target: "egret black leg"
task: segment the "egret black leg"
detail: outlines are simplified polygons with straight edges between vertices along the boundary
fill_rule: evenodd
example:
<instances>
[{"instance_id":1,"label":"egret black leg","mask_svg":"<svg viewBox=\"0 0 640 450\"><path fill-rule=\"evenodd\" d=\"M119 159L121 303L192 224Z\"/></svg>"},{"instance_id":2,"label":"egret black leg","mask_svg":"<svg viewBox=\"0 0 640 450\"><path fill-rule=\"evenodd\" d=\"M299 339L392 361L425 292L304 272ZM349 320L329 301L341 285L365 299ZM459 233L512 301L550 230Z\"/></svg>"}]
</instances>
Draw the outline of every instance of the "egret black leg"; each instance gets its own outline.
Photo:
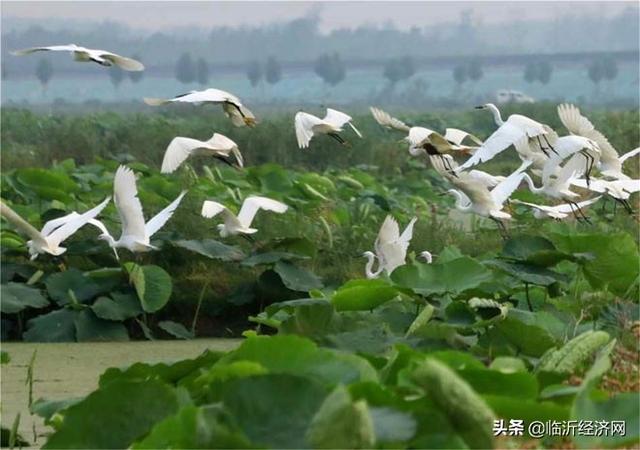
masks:
<instances>
[{"instance_id":1,"label":"egret black leg","mask_svg":"<svg viewBox=\"0 0 640 450\"><path fill-rule=\"evenodd\" d=\"M543 152L546 157L549 157L549 153L546 150L541 141L539 136L536 136L537 141L541 151Z\"/></svg>"},{"instance_id":2,"label":"egret black leg","mask_svg":"<svg viewBox=\"0 0 640 450\"><path fill-rule=\"evenodd\" d=\"M346 141L338 134L336 133L329 133L328 135L330 136L337 141L342 145L347 145Z\"/></svg>"},{"instance_id":3,"label":"egret black leg","mask_svg":"<svg viewBox=\"0 0 640 450\"><path fill-rule=\"evenodd\" d=\"M548 140L546 136L547 135L543 135L543 137L549 149L554 153L559 156L559 155L555 149Z\"/></svg>"},{"instance_id":4,"label":"egret black leg","mask_svg":"<svg viewBox=\"0 0 640 450\"><path fill-rule=\"evenodd\" d=\"M242 233L240 236L248 241L249 243L254 244L255 244L256 240L251 235Z\"/></svg>"}]
</instances>

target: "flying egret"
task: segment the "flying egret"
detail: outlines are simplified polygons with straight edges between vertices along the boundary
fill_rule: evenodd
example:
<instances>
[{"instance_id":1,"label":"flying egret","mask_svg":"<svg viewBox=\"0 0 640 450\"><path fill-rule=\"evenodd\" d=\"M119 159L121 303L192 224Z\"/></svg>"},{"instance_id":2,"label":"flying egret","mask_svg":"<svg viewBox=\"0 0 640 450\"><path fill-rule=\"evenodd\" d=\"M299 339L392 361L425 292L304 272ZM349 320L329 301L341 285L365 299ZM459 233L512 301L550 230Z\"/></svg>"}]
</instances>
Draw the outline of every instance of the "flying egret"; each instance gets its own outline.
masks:
<instances>
[{"instance_id":1,"label":"flying egret","mask_svg":"<svg viewBox=\"0 0 640 450\"><path fill-rule=\"evenodd\" d=\"M146 223L144 218L142 206L138 196L135 174L132 170L125 166L121 165L116 172L114 180L114 201L120 217L122 229L120 238L115 240L103 223L97 219L93 219L88 222L100 229L102 233L98 238L106 241L114 251L115 257L119 259L117 248L125 248L132 252L146 252L159 249L150 244L150 239L157 231L161 229L172 216L179 205L187 191L182 191L176 199Z\"/></svg>"},{"instance_id":2,"label":"flying egret","mask_svg":"<svg viewBox=\"0 0 640 450\"><path fill-rule=\"evenodd\" d=\"M14 56L22 56L41 51L63 51L72 53L75 61L82 62L87 62L91 61L99 64L103 66L110 66L115 65L126 71L140 71L144 70L143 64L136 60L103 50L91 49L79 46L75 44L61 45L38 47L24 49L11 52Z\"/></svg>"},{"instance_id":3,"label":"flying egret","mask_svg":"<svg viewBox=\"0 0 640 450\"><path fill-rule=\"evenodd\" d=\"M456 202L455 206L459 211L467 213L474 213L481 216L486 217L496 222L502 232L507 232L502 219L511 220L511 215L502 210L505 203L527 175L524 171L531 165L531 161L525 161L519 168L490 190L482 179L475 178L464 171L457 177L448 176L448 180L458 189L451 189L446 191L456 197Z\"/></svg>"},{"instance_id":4,"label":"flying egret","mask_svg":"<svg viewBox=\"0 0 640 450\"><path fill-rule=\"evenodd\" d=\"M563 124L571 134L584 137L596 142L601 152L598 168L603 176L623 180L629 180L628 176L622 172L622 164L629 158L640 154L640 147L639 147L620 156L617 151L603 134L596 129L589 119L581 115L579 108L570 104L562 104L558 106L558 115Z\"/></svg>"},{"instance_id":5,"label":"flying egret","mask_svg":"<svg viewBox=\"0 0 640 450\"><path fill-rule=\"evenodd\" d=\"M459 166L458 170L464 170L483 162L488 161L509 147L524 138L526 138L528 142L537 141L541 150L548 156L550 150L555 153L555 150L547 138L549 128L542 124L525 116L517 114L510 115L505 122L502 118L500 112L496 106L490 102L484 105L476 107L476 109L488 110L492 112L495 122L499 128L488 138L484 142L465 163Z\"/></svg>"},{"instance_id":6,"label":"flying egret","mask_svg":"<svg viewBox=\"0 0 640 450\"><path fill-rule=\"evenodd\" d=\"M224 223L217 225L221 237L225 237L238 234L246 235L255 233L259 230L250 227L257 212L261 209L281 214L287 211L288 205L269 198L258 196L250 196L245 199L239 212L237 215L232 212L225 206L220 203L213 201L204 201L202 206L201 215L206 218L212 218L221 213L223 218Z\"/></svg>"},{"instance_id":7,"label":"flying egret","mask_svg":"<svg viewBox=\"0 0 640 450\"><path fill-rule=\"evenodd\" d=\"M375 120L382 126L388 129L394 129L408 133L404 140L410 143L409 152L412 156L428 155L440 157L448 171L452 171L449 158L445 158L441 155L458 152L471 153L482 143L479 139L471 134L459 129L451 128L447 128L444 136L433 130L423 127L411 127L381 109L374 107L369 108ZM463 145L463 141L470 139L476 146Z\"/></svg>"},{"instance_id":8,"label":"flying egret","mask_svg":"<svg viewBox=\"0 0 640 450\"><path fill-rule=\"evenodd\" d=\"M610 180L594 179L589 183L584 179L572 179L571 184L591 191L595 193L606 194L613 198L617 202L621 204L630 215L634 212L628 201L631 194L640 191L640 180L626 179L608 181Z\"/></svg>"},{"instance_id":9,"label":"flying egret","mask_svg":"<svg viewBox=\"0 0 640 450\"><path fill-rule=\"evenodd\" d=\"M351 123L352 119L349 115L333 109L327 108L325 117L322 119L306 112L300 111L295 115L294 121L297 140L299 148L308 148L311 140L315 135L326 134L333 138L343 145L348 144L339 134L345 124L349 125L358 137L362 138L360 131Z\"/></svg>"},{"instance_id":10,"label":"flying egret","mask_svg":"<svg viewBox=\"0 0 640 450\"><path fill-rule=\"evenodd\" d=\"M205 141L184 137L175 137L170 143L165 152L160 173L173 173L189 156L212 156L223 161L228 164L231 164L225 159L233 155L239 167L243 167L243 159L236 143L222 134L215 133L209 140Z\"/></svg>"},{"instance_id":11,"label":"flying egret","mask_svg":"<svg viewBox=\"0 0 640 450\"><path fill-rule=\"evenodd\" d=\"M59 256L67 250L59 245L100 213L107 205L112 197L107 197L102 203L82 214L74 212L62 217L48 221L44 225L40 232L27 222L3 202L0 202L0 213L4 218L21 232L32 238L27 243L27 245L31 260L35 260L39 254L48 253L55 256Z\"/></svg>"},{"instance_id":12,"label":"flying egret","mask_svg":"<svg viewBox=\"0 0 640 450\"><path fill-rule=\"evenodd\" d=\"M413 234L413 227L418 218L414 217L400 235L398 223L392 216L388 215L385 219L380 229L374 245L375 252L367 251L362 254L367 260L365 267L365 273L368 279L377 278L384 270L388 276L398 267L404 265L408 248ZM378 268L374 273L373 266L376 259L378 263Z\"/></svg>"},{"instance_id":13,"label":"flying egret","mask_svg":"<svg viewBox=\"0 0 640 450\"><path fill-rule=\"evenodd\" d=\"M534 204L535 203L526 202L515 199L511 201L516 204L520 204L528 206L533 209L533 214L536 219L552 218L558 220L564 219L574 212L575 206L571 204L567 203L554 206ZM575 204L582 210L586 207L591 205L599 200L602 196L598 196Z\"/></svg>"},{"instance_id":14,"label":"flying egret","mask_svg":"<svg viewBox=\"0 0 640 450\"><path fill-rule=\"evenodd\" d=\"M186 103L201 104L206 103L221 104L225 114L235 126L239 127L246 126L253 127L257 124L255 117L251 111L243 105L239 98L228 92L219 89L209 88L209 89L198 91L193 90L188 93L177 96L169 99L149 98L144 98L145 103L152 106L157 106L169 103Z\"/></svg>"}]
</instances>

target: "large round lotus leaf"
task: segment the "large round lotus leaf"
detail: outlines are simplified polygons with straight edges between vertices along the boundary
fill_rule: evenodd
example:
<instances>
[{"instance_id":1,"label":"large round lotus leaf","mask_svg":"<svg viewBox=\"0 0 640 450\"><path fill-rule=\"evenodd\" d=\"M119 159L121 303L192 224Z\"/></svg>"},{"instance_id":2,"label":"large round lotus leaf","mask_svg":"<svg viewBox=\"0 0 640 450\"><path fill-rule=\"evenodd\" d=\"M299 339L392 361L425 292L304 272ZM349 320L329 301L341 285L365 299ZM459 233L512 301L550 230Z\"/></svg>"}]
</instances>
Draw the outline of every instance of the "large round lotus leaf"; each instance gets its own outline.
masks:
<instances>
[{"instance_id":1,"label":"large round lotus leaf","mask_svg":"<svg viewBox=\"0 0 640 450\"><path fill-rule=\"evenodd\" d=\"M323 287L322 281L314 274L304 269L287 262L281 260L276 262L273 269L280 277L284 285L289 289L296 291L307 292L314 289L319 289Z\"/></svg>"},{"instance_id":2,"label":"large round lotus leaf","mask_svg":"<svg viewBox=\"0 0 640 450\"><path fill-rule=\"evenodd\" d=\"M16 178L20 184L32 191L40 198L50 200L58 200L64 202L70 202L71 198L69 194L78 191L78 186L70 177L63 173L45 169L35 168L27 168L25 169L20 169L16 171Z\"/></svg>"},{"instance_id":3,"label":"large round lotus leaf","mask_svg":"<svg viewBox=\"0 0 640 450\"><path fill-rule=\"evenodd\" d=\"M71 342L76 340L75 320L79 311L63 308L37 317L28 321L27 325L28 329L23 335L24 340L30 342Z\"/></svg>"},{"instance_id":4,"label":"large round lotus leaf","mask_svg":"<svg viewBox=\"0 0 640 450\"><path fill-rule=\"evenodd\" d=\"M122 323L102 319L98 317L90 309L85 309L79 313L75 320L76 333L76 337L79 342L90 341L129 341L128 333L125 327Z\"/></svg>"},{"instance_id":5,"label":"large round lotus leaf","mask_svg":"<svg viewBox=\"0 0 640 450\"><path fill-rule=\"evenodd\" d=\"M152 265L140 266L133 263L126 263L125 267L129 274L131 282L135 289L144 311L149 312L155 312L163 308L170 298L172 291L172 281L170 276L165 270L158 266Z\"/></svg>"},{"instance_id":6,"label":"large round lotus leaf","mask_svg":"<svg viewBox=\"0 0 640 450\"><path fill-rule=\"evenodd\" d=\"M65 411L64 420L59 429L50 436L43 448L84 448L103 449L128 448L133 441L146 434L155 424L176 412L178 408L176 392L172 387L157 379L148 379L140 382L126 380L115 381L95 391L77 404L71 406Z\"/></svg>"},{"instance_id":7,"label":"large round lotus leaf","mask_svg":"<svg viewBox=\"0 0 640 450\"><path fill-rule=\"evenodd\" d=\"M239 379L228 384L223 395L223 403L232 414L246 435L256 444L276 448L307 448L304 435L314 415L319 408L327 394L326 386L309 378L285 374L269 374L265 375Z\"/></svg>"},{"instance_id":8,"label":"large round lotus leaf","mask_svg":"<svg viewBox=\"0 0 640 450\"><path fill-rule=\"evenodd\" d=\"M492 278L492 272L479 262L469 257L463 257L443 263L406 265L398 268L391 274L391 279L400 286L408 288L425 295L450 293L457 294L476 287Z\"/></svg>"},{"instance_id":9,"label":"large round lotus leaf","mask_svg":"<svg viewBox=\"0 0 640 450\"><path fill-rule=\"evenodd\" d=\"M205 239L203 240L180 240L173 242L173 245L189 250L212 259L215 259L223 261L237 261L242 260L245 256L241 249L237 247L228 245L212 239Z\"/></svg>"},{"instance_id":10,"label":"large round lotus leaf","mask_svg":"<svg viewBox=\"0 0 640 450\"><path fill-rule=\"evenodd\" d=\"M63 272L55 273L47 277L45 283L49 296L60 305L64 305L72 302L72 294L78 302L84 302L92 298L101 293L105 292L105 288L96 283L79 270L72 268ZM107 287L106 291L110 290Z\"/></svg>"},{"instance_id":11,"label":"large round lotus leaf","mask_svg":"<svg viewBox=\"0 0 640 450\"><path fill-rule=\"evenodd\" d=\"M358 280L352 280L346 283L334 293L331 300L337 311L348 311L371 310L384 303L394 298L399 293L396 289L384 280L376 279L362 279Z\"/></svg>"},{"instance_id":12,"label":"large round lotus leaf","mask_svg":"<svg viewBox=\"0 0 640 450\"><path fill-rule=\"evenodd\" d=\"M2 284L0 296L1 296L0 309L2 313L9 314L16 313L28 308L41 308L47 306L49 303L41 294L39 290L20 283L9 282L8 284Z\"/></svg>"}]
</instances>

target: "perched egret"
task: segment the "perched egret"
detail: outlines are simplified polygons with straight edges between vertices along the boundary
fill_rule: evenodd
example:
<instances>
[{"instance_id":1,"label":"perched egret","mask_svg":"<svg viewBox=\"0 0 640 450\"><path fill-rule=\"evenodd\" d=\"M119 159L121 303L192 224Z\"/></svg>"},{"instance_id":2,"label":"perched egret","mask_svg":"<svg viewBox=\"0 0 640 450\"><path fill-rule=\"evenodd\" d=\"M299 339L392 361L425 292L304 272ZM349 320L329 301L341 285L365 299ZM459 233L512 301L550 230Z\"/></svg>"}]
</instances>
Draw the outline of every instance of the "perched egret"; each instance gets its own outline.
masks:
<instances>
[{"instance_id":1,"label":"perched egret","mask_svg":"<svg viewBox=\"0 0 640 450\"><path fill-rule=\"evenodd\" d=\"M558 220L564 219L574 212L576 206L568 203L554 206L544 205L540 205L528 202L521 201L516 199L517 200L512 200L513 203L525 205L533 209L533 214L536 219L552 218ZM599 200L602 196L598 196L575 204L581 210L593 204Z\"/></svg>"},{"instance_id":2,"label":"perched egret","mask_svg":"<svg viewBox=\"0 0 640 450\"><path fill-rule=\"evenodd\" d=\"M511 219L511 215L502 210L504 204L519 186L526 174L524 171L531 165L531 161L525 161L519 168L490 190L482 179L476 178L464 172L460 173L458 177L449 177L449 181L458 189L451 189L446 191L456 197L456 201L455 208L463 212L472 213L491 219L496 222L502 232L507 231L501 219Z\"/></svg>"},{"instance_id":3,"label":"perched egret","mask_svg":"<svg viewBox=\"0 0 640 450\"><path fill-rule=\"evenodd\" d=\"M142 206L138 196L135 174L131 169L121 165L116 172L114 180L114 201L120 217L122 230L120 238L115 240L103 223L95 218L88 222L100 229L102 233L99 238L106 241L114 251L115 257L119 259L117 248L125 248L132 252L147 252L158 248L150 244L150 239L157 231L161 229L172 216L186 193L185 190L171 203L146 223L143 214Z\"/></svg>"},{"instance_id":4,"label":"perched egret","mask_svg":"<svg viewBox=\"0 0 640 450\"><path fill-rule=\"evenodd\" d=\"M247 126L252 127L256 125L256 121L255 117L251 111L243 105L239 98L228 92L214 88L210 88L202 91L197 91L193 90L188 93L180 95L170 99L144 98L145 103L152 106L157 106L169 103L185 103L202 104L206 103L221 104L225 114L232 122L237 127Z\"/></svg>"},{"instance_id":5,"label":"perched egret","mask_svg":"<svg viewBox=\"0 0 640 450\"><path fill-rule=\"evenodd\" d=\"M358 130L351 122L352 120L351 116L331 108L327 108L325 117L323 119L308 113L301 111L296 114L294 121L297 140L299 148L305 148L309 147L309 143L314 135L325 134L329 135L343 145L348 143L338 134L342 132L342 128L346 123L351 127L358 137L362 138L362 134Z\"/></svg>"},{"instance_id":6,"label":"perched egret","mask_svg":"<svg viewBox=\"0 0 640 450\"><path fill-rule=\"evenodd\" d=\"M549 128L542 124L525 116L516 114L510 115L505 122L501 116L500 112L494 104L489 103L484 105L476 107L476 109L485 109L491 111L494 117L494 121L499 127L474 153L466 162L459 166L458 170L464 170L473 166L491 159L515 143L525 138L530 142L534 140L538 142L541 150L548 156L549 150L555 153L555 150L547 138Z\"/></svg>"},{"instance_id":7,"label":"perched egret","mask_svg":"<svg viewBox=\"0 0 640 450\"><path fill-rule=\"evenodd\" d=\"M48 253L55 256L59 256L65 252L66 248L60 246L61 243L98 215L108 204L111 197L107 197L104 201L97 206L81 214L74 212L62 217L48 221L44 225L40 232L36 229L5 204L0 201L0 213L4 218L21 232L32 238L27 243L27 245L31 260L35 260L39 254Z\"/></svg>"},{"instance_id":8,"label":"perched egret","mask_svg":"<svg viewBox=\"0 0 640 450\"><path fill-rule=\"evenodd\" d=\"M261 209L281 214L287 211L288 205L269 198L257 196L250 196L245 199L239 213L236 215L225 206L215 201L204 201L202 206L201 215L206 218L212 218L221 213L223 218L224 223L217 226L221 237L225 237L238 234L246 235L255 233L259 230L250 227L257 212Z\"/></svg>"},{"instance_id":9,"label":"perched egret","mask_svg":"<svg viewBox=\"0 0 640 450\"><path fill-rule=\"evenodd\" d=\"M230 164L227 160L232 154L235 158L238 166L243 168L243 159L236 143L222 134L215 133L209 140L205 141L184 137L175 137L170 143L165 152L161 169L161 173L173 173L189 156L212 156L223 161L228 164Z\"/></svg>"},{"instance_id":10,"label":"perched egret","mask_svg":"<svg viewBox=\"0 0 640 450\"><path fill-rule=\"evenodd\" d=\"M417 220L415 217L411 220L401 235L400 233L398 223L392 216L388 215L385 219L380 229L374 245L375 253L370 251L364 252L363 255L367 260L365 267L365 273L368 279L377 278L384 270L387 274L391 274L397 267L404 265L409 244L412 238L414 225ZM378 265L377 271L373 272L373 265L377 259Z\"/></svg>"},{"instance_id":11,"label":"perched egret","mask_svg":"<svg viewBox=\"0 0 640 450\"><path fill-rule=\"evenodd\" d=\"M623 180L629 180L628 176L622 172L622 166L626 159L640 154L640 147L620 156L617 151L603 134L596 129L589 119L581 115L579 108L573 105L567 104L562 104L558 106L558 114L563 124L571 134L584 137L596 142L600 150L600 159L598 164L598 168L603 176Z\"/></svg>"},{"instance_id":12,"label":"perched egret","mask_svg":"<svg viewBox=\"0 0 640 450\"><path fill-rule=\"evenodd\" d=\"M423 251L418 255L428 264L432 264L433 260L433 256L431 252L427 251Z\"/></svg>"},{"instance_id":13,"label":"perched egret","mask_svg":"<svg viewBox=\"0 0 640 450\"><path fill-rule=\"evenodd\" d=\"M572 179L571 184L579 187L584 188L596 193L606 194L622 205L629 214L633 214L633 210L628 201L631 194L640 191L640 180L626 179L608 181L610 180L597 179L593 180L589 183L584 179Z\"/></svg>"},{"instance_id":14,"label":"perched egret","mask_svg":"<svg viewBox=\"0 0 640 450\"><path fill-rule=\"evenodd\" d=\"M110 66L115 65L124 70L129 71L140 71L144 70L143 64L136 60L118 55L104 50L91 49L79 46L75 44L61 45L41 47L36 47L13 51L12 55L21 56L41 51L63 51L73 53L74 60L80 62L87 62L91 61L99 64L103 66Z\"/></svg>"}]
</instances>

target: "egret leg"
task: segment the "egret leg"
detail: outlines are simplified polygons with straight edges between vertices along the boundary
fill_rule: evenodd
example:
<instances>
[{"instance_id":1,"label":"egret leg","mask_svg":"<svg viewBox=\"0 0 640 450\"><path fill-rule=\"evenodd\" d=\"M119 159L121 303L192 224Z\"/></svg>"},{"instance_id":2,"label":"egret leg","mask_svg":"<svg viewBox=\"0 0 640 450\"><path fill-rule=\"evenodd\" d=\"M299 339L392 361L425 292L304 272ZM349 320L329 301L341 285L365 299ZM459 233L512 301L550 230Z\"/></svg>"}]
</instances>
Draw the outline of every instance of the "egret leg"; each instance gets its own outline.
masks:
<instances>
[{"instance_id":1,"label":"egret leg","mask_svg":"<svg viewBox=\"0 0 640 450\"><path fill-rule=\"evenodd\" d=\"M240 236L248 241L248 242L252 244L252 245L255 244L256 240L250 235L242 233Z\"/></svg>"},{"instance_id":2,"label":"egret leg","mask_svg":"<svg viewBox=\"0 0 640 450\"><path fill-rule=\"evenodd\" d=\"M458 176L455 172L455 171L451 165L450 161L446 158L445 159L444 155L439 154L438 156L439 156L441 160L446 171L448 172L455 177L458 178Z\"/></svg>"},{"instance_id":3,"label":"egret leg","mask_svg":"<svg viewBox=\"0 0 640 450\"><path fill-rule=\"evenodd\" d=\"M573 202L573 204L582 217L585 221L587 223L591 225L592 224L591 220L587 217L577 203Z\"/></svg>"},{"instance_id":4,"label":"egret leg","mask_svg":"<svg viewBox=\"0 0 640 450\"><path fill-rule=\"evenodd\" d=\"M541 151L543 152L546 157L549 157L549 155L542 143L539 136L536 136L537 141Z\"/></svg>"},{"instance_id":5,"label":"egret leg","mask_svg":"<svg viewBox=\"0 0 640 450\"><path fill-rule=\"evenodd\" d=\"M335 133L328 133L329 137L330 136L337 141L342 145L348 145L348 144L339 134Z\"/></svg>"},{"instance_id":6,"label":"egret leg","mask_svg":"<svg viewBox=\"0 0 640 450\"><path fill-rule=\"evenodd\" d=\"M571 211L575 219L580 223L582 220L580 216L577 213L575 209L575 203L571 201L568 201L569 206L570 204Z\"/></svg>"},{"instance_id":7,"label":"egret leg","mask_svg":"<svg viewBox=\"0 0 640 450\"><path fill-rule=\"evenodd\" d=\"M559 156L559 155L553 146L548 140L546 136L547 135L543 135L543 137L549 149L554 153Z\"/></svg>"}]
</instances>

